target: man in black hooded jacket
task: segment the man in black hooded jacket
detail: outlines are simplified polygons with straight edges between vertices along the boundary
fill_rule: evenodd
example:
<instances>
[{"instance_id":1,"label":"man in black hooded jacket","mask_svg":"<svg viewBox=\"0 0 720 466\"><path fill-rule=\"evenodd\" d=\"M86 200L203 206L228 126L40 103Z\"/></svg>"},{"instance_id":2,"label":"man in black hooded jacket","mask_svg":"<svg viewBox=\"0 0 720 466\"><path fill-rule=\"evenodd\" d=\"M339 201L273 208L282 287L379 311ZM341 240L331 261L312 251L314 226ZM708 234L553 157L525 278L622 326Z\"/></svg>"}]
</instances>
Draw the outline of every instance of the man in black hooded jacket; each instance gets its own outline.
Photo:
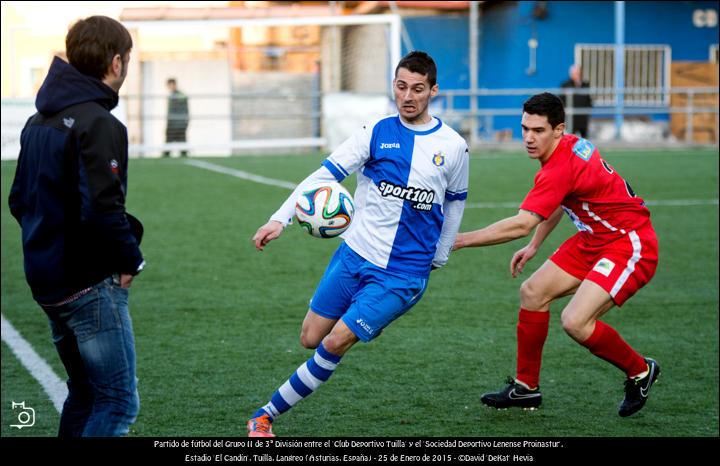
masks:
<instances>
[{"instance_id":1,"label":"man in black hooded jacket","mask_svg":"<svg viewBox=\"0 0 720 466\"><path fill-rule=\"evenodd\" d=\"M10 210L21 226L25 274L34 298L49 317L55 345L68 374L68 394L61 417L59 432L60 437L126 435L139 410L135 364L134 336L128 309L128 287L145 264L139 246L143 231L141 223L125 211L128 159L127 129L110 112L118 103L118 92L126 76L132 41L128 31L118 22L108 17L94 16L75 22L65 38L69 64L56 56L36 99L37 113L28 120L21 134L21 149L9 200Z\"/></svg>"}]
</instances>

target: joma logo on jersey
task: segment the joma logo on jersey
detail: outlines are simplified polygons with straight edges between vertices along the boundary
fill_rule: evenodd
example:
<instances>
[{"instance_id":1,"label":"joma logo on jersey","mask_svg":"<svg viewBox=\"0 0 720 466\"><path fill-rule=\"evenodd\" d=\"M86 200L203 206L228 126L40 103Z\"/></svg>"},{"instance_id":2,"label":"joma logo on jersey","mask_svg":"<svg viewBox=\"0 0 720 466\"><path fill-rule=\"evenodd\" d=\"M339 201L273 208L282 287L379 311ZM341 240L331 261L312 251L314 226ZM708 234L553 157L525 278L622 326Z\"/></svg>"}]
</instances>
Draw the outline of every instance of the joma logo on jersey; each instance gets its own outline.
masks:
<instances>
[{"instance_id":1,"label":"joma logo on jersey","mask_svg":"<svg viewBox=\"0 0 720 466\"><path fill-rule=\"evenodd\" d=\"M394 185L393 183L386 181L381 181L379 185L379 189L383 197L391 196L406 201L413 202L412 207L417 210L426 211L432 210L432 205L435 195L434 191L411 187L405 187Z\"/></svg>"},{"instance_id":2,"label":"joma logo on jersey","mask_svg":"<svg viewBox=\"0 0 720 466\"><path fill-rule=\"evenodd\" d=\"M400 144L396 142L397 143L381 143L380 145L380 149L400 149Z\"/></svg>"},{"instance_id":3,"label":"joma logo on jersey","mask_svg":"<svg viewBox=\"0 0 720 466\"><path fill-rule=\"evenodd\" d=\"M363 320L361 319L357 319L356 322L360 327L364 329L367 333L371 335L373 334L375 330L368 324Z\"/></svg>"}]
</instances>

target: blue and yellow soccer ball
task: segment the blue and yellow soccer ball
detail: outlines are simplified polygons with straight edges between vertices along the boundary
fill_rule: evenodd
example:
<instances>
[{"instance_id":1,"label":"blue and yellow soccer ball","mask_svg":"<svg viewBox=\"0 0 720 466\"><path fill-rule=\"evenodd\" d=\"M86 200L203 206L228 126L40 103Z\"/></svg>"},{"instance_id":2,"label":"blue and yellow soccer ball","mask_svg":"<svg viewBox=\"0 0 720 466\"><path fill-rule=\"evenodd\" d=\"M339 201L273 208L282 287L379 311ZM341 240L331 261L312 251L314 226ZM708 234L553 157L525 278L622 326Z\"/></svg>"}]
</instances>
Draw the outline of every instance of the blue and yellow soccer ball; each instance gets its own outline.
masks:
<instances>
[{"instance_id":1,"label":"blue and yellow soccer ball","mask_svg":"<svg viewBox=\"0 0 720 466\"><path fill-rule=\"evenodd\" d=\"M296 217L300 226L306 229L310 235L320 238L330 238L337 237L348 229L352 221L355 210L355 206L352 196L343 186L336 182L327 182L314 185L304 190L298 197L295 208Z\"/></svg>"}]
</instances>

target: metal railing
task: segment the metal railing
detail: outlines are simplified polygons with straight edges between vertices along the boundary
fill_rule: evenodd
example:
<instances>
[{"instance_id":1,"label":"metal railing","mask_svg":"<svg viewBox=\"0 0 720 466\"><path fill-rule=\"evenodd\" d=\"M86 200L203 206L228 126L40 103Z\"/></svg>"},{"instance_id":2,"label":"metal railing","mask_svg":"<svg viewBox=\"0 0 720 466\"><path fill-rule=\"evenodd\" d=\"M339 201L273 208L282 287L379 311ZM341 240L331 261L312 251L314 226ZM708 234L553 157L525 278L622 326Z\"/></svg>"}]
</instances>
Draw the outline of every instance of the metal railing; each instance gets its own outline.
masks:
<instances>
[{"instance_id":1,"label":"metal railing","mask_svg":"<svg viewBox=\"0 0 720 466\"><path fill-rule=\"evenodd\" d=\"M672 50L670 46L663 44L641 44L635 45L625 44L623 59L625 73L624 86L630 88L652 88L669 87L672 56ZM616 55L616 44L590 44L580 43L575 45L575 63L581 66L583 80L596 89L603 88L613 88L617 86L615 79ZM648 103L642 101L653 100L660 104L669 105L668 95L664 93L654 93L649 96L633 93L628 95L626 100L629 105ZM612 105L615 101L613 92L607 94L598 92L593 95L594 101L607 105Z\"/></svg>"},{"instance_id":2,"label":"metal railing","mask_svg":"<svg viewBox=\"0 0 720 466\"><path fill-rule=\"evenodd\" d=\"M157 153L161 151L195 150L223 152L225 148L234 152L246 149L258 149L313 147L321 146L325 143L321 136L321 94L315 91L300 92L280 88L276 92L186 93L189 110L186 134L187 142L165 143L166 122L173 119L167 113L167 94L141 94L120 96L124 105L130 137L131 152L141 155Z\"/></svg>"},{"instance_id":3,"label":"metal railing","mask_svg":"<svg viewBox=\"0 0 720 466\"><path fill-rule=\"evenodd\" d=\"M605 141L622 134L614 121L616 114L626 118L625 130L641 134L645 127L635 121L641 117L652 124L652 142L659 144L718 144L718 88L709 87L645 88L617 89L608 88L533 88L458 90L442 90L432 104L431 111L463 134L472 146L508 140L514 131L517 139L523 100L537 93L550 92L566 98L567 132L573 132L573 115L587 115L591 117L591 138L599 140L592 132L600 129ZM246 148L284 147L319 147L327 144L328 108L323 108L325 95L307 90L299 92L288 92L188 94L190 118L187 143L179 143L186 147L226 147L234 152ZM139 154L155 151L165 143L165 125L168 95L144 95L123 95L119 117L125 118L131 145ZM3 117L2 158L17 157L20 132L28 117L35 112L33 99L3 99ZM642 106L624 104L586 107L575 107L572 103L574 96L598 92L621 93L625 95L663 95L669 105L652 103ZM378 94L388 102L387 111L393 111L392 97ZM512 116L512 124L500 126ZM472 110L472 98L476 101L476 109ZM368 115L367 120L383 115ZM497 140L498 132L503 139Z\"/></svg>"},{"instance_id":4,"label":"metal railing","mask_svg":"<svg viewBox=\"0 0 720 466\"><path fill-rule=\"evenodd\" d=\"M518 116L518 122L522 114L522 101L516 97L529 97L538 93L547 92L566 98L566 124L567 132L573 132L572 121L574 115L589 115L593 117L613 117L617 115L630 116L684 115L684 142L691 144L695 143L695 122L697 115L714 115L714 144L718 144L718 89L713 87L677 87L673 88L627 88L623 89L605 88L529 88L507 89L478 89L476 93L469 90L442 90L437 97L442 99L442 108L439 116L468 127L473 125L462 123L477 119L489 121L498 116ZM621 106L606 105L587 107L573 107L572 98L577 95L593 95L598 93L611 94L615 96L619 93L626 95L664 95L664 100L670 102L670 106L651 102L641 106L635 103L631 106L626 104ZM483 106L482 99L488 97L510 97L508 104L514 106ZM468 134L470 144L475 145L487 139L478 134ZM472 112L468 103L473 98L478 99L478 110Z\"/></svg>"}]
</instances>

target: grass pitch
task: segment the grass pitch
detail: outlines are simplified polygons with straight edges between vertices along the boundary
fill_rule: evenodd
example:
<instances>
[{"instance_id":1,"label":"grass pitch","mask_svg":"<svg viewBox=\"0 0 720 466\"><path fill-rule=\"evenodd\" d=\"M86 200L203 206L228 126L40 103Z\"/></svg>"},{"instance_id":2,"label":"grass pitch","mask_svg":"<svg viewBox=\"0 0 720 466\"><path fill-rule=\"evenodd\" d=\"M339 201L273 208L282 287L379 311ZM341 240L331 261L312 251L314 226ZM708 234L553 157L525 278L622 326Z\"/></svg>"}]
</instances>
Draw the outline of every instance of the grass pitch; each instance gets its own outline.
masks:
<instances>
[{"instance_id":1,"label":"grass pitch","mask_svg":"<svg viewBox=\"0 0 720 466\"><path fill-rule=\"evenodd\" d=\"M605 318L641 353L659 360L663 372L644 410L631 418L620 419L616 408L622 397L623 374L572 341L562 330L558 317L567 298L554 306L541 377L544 400L541 410L534 412L489 410L479 403L480 393L502 387L505 375L514 374L519 281L508 276L509 257L527 241L457 252L446 267L433 273L424 299L370 344L358 343L346 356L331 380L276 422L275 431L283 436L718 436L718 155L714 150L656 151L607 151L602 155L648 201L699 200L704 202L651 206L652 218L660 239L660 264L655 278L622 308L611 311ZM246 418L313 353L299 345L299 328L316 285L338 241L313 239L294 224L262 253L256 252L249 238L289 194L289 190L260 184L190 166L178 159L131 161L127 208L144 222L146 231L142 249L149 266L132 286L130 302L136 337L141 410L131 436L244 436ZM2 313L64 380L66 374L55 352L44 313L33 302L23 274L19 230L6 205L16 163L2 161ZM2 343L2 436L55 436L59 416L41 388ZM485 153L472 155L469 204L520 202L530 187L538 165L522 154ZM216 164L296 183L319 165L322 155L206 159ZM475 229L514 213L516 208L467 208L461 230ZM564 219L526 270L525 278L574 230L570 222ZM9 426L17 420L10 401L24 401L36 410L36 426L19 431Z\"/></svg>"}]
</instances>

